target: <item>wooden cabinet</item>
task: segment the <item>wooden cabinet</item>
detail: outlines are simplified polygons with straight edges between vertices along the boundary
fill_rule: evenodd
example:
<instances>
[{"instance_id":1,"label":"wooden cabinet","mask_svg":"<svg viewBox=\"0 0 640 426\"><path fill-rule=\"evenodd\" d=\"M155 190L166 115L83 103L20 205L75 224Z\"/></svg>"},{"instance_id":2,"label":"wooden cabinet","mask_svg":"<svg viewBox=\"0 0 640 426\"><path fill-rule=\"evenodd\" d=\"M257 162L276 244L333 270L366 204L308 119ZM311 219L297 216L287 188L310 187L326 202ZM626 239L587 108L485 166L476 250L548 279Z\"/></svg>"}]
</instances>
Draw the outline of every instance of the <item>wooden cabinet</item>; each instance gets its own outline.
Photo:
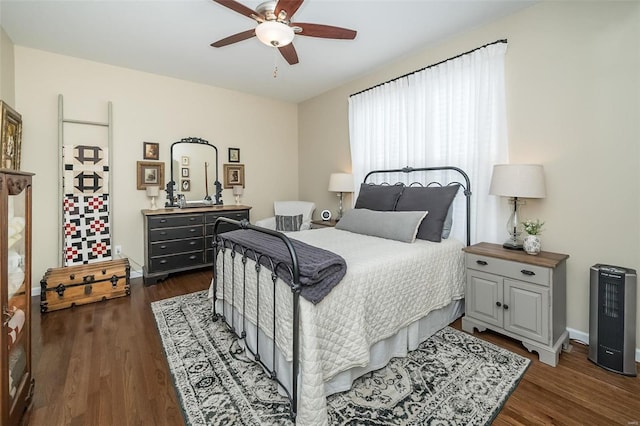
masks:
<instances>
[{"instance_id":1,"label":"wooden cabinet","mask_svg":"<svg viewBox=\"0 0 640 426\"><path fill-rule=\"evenodd\" d=\"M466 275L465 316L462 320L462 328L472 334L474 327L483 332L487 328L520 340L527 349L538 352L541 361L553 366L557 365L560 349L568 347L568 333L566 329L566 259L570 256L556 253L542 252L535 256L519 251L507 250L496 244L482 243L465 248Z\"/></svg>"},{"instance_id":2,"label":"wooden cabinet","mask_svg":"<svg viewBox=\"0 0 640 426\"><path fill-rule=\"evenodd\" d=\"M31 365L31 229L32 222L31 207L32 192L31 181L32 174L10 170L0 169L0 251L1 255L0 270L0 304L2 312L2 330L0 336L0 425L18 425L25 411L29 405L33 391L33 381Z\"/></svg>"},{"instance_id":3,"label":"wooden cabinet","mask_svg":"<svg viewBox=\"0 0 640 426\"><path fill-rule=\"evenodd\" d=\"M334 219L329 219L331 220L312 220L311 223L311 229L320 229L328 227L335 227L337 223L338 222Z\"/></svg>"},{"instance_id":4,"label":"wooden cabinet","mask_svg":"<svg viewBox=\"0 0 640 426\"><path fill-rule=\"evenodd\" d=\"M219 217L227 217L239 221L244 219L249 220L249 211L251 207L234 205L219 207L206 207L179 209L143 210L144 224L145 264L143 268L144 284L152 284L167 277L170 273L181 272L213 265L213 251L212 244L215 221ZM219 231L225 232L234 229L231 224L222 224Z\"/></svg>"}]
</instances>

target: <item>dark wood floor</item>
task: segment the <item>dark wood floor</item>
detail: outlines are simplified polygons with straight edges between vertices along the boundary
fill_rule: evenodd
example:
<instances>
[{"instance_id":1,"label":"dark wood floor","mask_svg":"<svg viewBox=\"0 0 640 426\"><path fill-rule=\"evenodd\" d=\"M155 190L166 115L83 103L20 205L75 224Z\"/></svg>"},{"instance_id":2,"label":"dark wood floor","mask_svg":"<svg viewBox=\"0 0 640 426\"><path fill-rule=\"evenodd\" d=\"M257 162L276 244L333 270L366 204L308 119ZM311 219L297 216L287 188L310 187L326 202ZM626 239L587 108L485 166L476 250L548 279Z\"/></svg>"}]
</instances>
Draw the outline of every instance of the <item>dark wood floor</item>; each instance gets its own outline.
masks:
<instances>
[{"instance_id":1,"label":"dark wood floor","mask_svg":"<svg viewBox=\"0 0 640 426\"><path fill-rule=\"evenodd\" d=\"M38 301L34 299L33 338L33 364L35 380L35 391L31 409L26 419L29 425L183 425L183 420L149 302L208 288L211 277L207 270L172 277L154 286L144 287L140 279L132 280L132 296L44 314L39 314ZM605 371L587 360L587 347L572 341L572 352L561 354L559 366L553 368L539 362L535 354L530 354L517 342L490 332L475 335L534 360L524 377L501 411L494 424L549 424L638 425L640 421L640 378L627 377ZM460 319L452 325L460 329Z\"/></svg>"}]
</instances>

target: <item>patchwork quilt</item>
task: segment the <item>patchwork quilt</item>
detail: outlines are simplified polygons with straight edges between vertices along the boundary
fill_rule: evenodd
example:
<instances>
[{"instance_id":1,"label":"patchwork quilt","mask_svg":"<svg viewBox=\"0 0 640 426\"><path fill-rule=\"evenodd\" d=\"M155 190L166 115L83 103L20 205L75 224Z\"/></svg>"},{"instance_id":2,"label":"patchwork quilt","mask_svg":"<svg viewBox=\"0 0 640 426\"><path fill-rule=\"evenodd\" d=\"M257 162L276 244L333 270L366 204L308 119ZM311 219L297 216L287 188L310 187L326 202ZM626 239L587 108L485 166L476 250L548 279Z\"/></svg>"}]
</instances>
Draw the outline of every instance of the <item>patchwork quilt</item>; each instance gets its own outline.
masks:
<instances>
[{"instance_id":1,"label":"patchwork quilt","mask_svg":"<svg viewBox=\"0 0 640 426\"><path fill-rule=\"evenodd\" d=\"M63 180L64 196L63 200L64 224L64 266L92 263L111 259L111 239L109 217L109 175L108 152L106 147L83 145L64 145L63 150Z\"/></svg>"}]
</instances>

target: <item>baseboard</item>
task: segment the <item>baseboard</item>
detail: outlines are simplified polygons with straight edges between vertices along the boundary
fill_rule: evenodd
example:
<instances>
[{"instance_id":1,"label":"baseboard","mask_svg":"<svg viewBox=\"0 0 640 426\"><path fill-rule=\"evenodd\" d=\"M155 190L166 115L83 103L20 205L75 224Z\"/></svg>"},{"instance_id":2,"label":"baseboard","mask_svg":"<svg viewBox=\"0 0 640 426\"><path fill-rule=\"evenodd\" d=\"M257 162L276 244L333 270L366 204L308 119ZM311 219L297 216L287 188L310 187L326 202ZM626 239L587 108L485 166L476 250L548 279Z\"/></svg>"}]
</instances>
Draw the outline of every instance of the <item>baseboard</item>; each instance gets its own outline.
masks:
<instances>
[{"instance_id":1,"label":"baseboard","mask_svg":"<svg viewBox=\"0 0 640 426\"><path fill-rule=\"evenodd\" d=\"M569 333L570 340L571 339L573 339L581 342L588 346L589 342L589 334L581 331L570 328L566 328ZM636 348L635 355L635 360L636 362L640 362L640 348Z\"/></svg>"},{"instance_id":2,"label":"baseboard","mask_svg":"<svg viewBox=\"0 0 640 426\"><path fill-rule=\"evenodd\" d=\"M143 275L141 270L130 270L130 279L143 277ZM32 287L31 293L32 297L39 296L40 296L41 292L41 288L42 287L38 286L36 287Z\"/></svg>"}]
</instances>

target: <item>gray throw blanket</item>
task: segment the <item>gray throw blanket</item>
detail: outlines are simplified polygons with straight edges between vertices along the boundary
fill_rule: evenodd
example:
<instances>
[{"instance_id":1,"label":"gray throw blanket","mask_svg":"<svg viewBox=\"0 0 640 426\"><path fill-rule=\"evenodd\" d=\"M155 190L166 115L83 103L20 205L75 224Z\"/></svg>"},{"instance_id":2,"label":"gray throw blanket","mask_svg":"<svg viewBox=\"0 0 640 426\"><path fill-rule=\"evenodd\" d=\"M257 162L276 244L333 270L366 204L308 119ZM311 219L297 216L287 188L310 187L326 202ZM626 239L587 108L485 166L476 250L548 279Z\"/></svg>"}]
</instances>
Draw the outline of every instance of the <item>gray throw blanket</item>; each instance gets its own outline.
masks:
<instances>
[{"instance_id":1,"label":"gray throw blanket","mask_svg":"<svg viewBox=\"0 0 640 426\"><path fill-rule=\"evenodd\" d=\"M346 262L342 257L330 251L319 248L294 239L290 239L298 258L299 271L301 290L301 296L315 304L319 303L341 280L346 273ZM284 242L274 236L254 230L246 229L222 233L221 237L251 249L258 253L270 256L275 264L283 263L292 268L291 256ZM292 278L287 268L278 268L279 276L288 282L292 282ZM270 269L271 265L264 257L260 263Z\"/></svg>"}]
</instances>

